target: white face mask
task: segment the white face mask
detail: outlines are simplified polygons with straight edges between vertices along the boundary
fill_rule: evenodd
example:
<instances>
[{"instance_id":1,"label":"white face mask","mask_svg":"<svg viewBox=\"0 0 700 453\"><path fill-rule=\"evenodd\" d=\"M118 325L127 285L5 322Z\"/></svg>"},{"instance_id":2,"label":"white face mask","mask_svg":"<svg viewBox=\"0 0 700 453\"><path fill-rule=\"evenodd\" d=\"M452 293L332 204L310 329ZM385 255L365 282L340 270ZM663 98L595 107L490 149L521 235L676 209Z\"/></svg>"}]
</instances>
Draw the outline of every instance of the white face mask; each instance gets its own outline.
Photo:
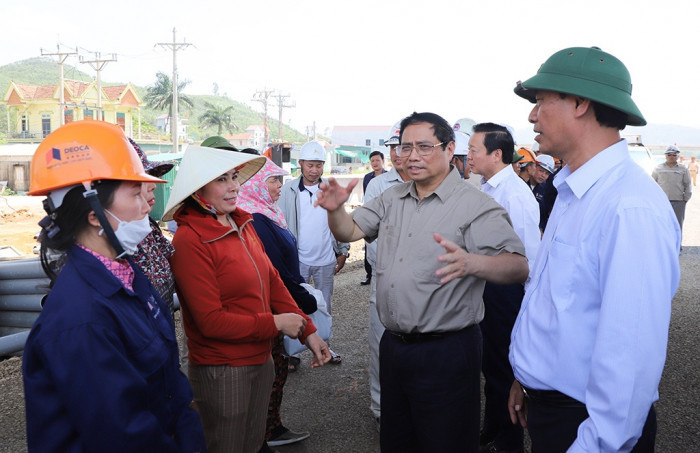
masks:
<instances>
[{"instance_id":1,"label":"white face mask","mask_svg":"<svg viewBox=\"0 0 700 453\"><path fill-rule=\"evenodd\" d=\"M112 213L105 209L106 212L119 222L118 226L115 230L115 234L122 246L128 254L133 255L136 251L139 243L152 231L148 215L146 215L140 220L125 222L121 220ZM100 236L103 232L102 230L99 232Z\"/></svg>"}]
</instances>

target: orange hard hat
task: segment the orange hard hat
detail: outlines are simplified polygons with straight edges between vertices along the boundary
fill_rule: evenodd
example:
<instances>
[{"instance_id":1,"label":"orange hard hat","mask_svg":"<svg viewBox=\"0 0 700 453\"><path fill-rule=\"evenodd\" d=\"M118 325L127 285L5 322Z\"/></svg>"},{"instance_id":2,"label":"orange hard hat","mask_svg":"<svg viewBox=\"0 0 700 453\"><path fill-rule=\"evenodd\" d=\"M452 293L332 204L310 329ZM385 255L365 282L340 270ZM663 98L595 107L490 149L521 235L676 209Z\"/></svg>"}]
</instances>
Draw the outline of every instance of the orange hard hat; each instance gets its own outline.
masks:
<instances>
[{"instance_id":1,"label":"orange hard hat","mask_svg":"<svg viewBox=\"0 0 700 453\"><path fill-rule=\"evenodd\" d=\"M534 163L536 160L534 155L531 151L524 147L522 147L517 150L517 154L523 157L523 158L516 163L520 164L522 166L529 163Z\"/></svg>"},{"instance_id":2,"label":"orange hard hat","mask_svg":"<svg viewBox=\"0 0 700 453\"><path fill-rule=\"evenodd\" d=\"M54 190L81 184L85 185L98 180L118 180L162 183L166 181L147 174L139 157L122 130L116 125L100 121L84 120L70 123L60 127L44 139L38 147L32 159L29 195L46 195Z\"/></svg>"}]
</instances>

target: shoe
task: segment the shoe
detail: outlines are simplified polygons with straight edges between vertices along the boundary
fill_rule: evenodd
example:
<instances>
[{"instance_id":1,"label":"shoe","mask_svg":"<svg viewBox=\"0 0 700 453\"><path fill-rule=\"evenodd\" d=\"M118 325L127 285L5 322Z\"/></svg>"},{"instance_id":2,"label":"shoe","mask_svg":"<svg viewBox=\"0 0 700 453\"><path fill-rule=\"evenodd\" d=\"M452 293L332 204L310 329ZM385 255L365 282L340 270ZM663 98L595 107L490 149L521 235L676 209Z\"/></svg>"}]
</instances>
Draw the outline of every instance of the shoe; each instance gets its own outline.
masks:
<instances>
[{"instance_id":1,"label":"shoe","mask_svg":"<svg viewBox=\"0 0 700 453\"><path fill-rule=\"evenodd\" d=\"M309 437L310 433L305 431L299 432L295 432L288 429L282 426L281 428L283 429L280 434L270 438L271 439L267 441L267 445L272 446L278 446L285 445L298 442L303 440Z\"/></svg>"},{"instance_id":2,"label":"shoe","mask_svg":"<svg viewBox=\"0 0 700 453\"><path fill-rule=\"evenodd\" d=\"M281 453L277 450L272 450L269 446L267 442L263 442L263 444L261 448L258 453Z\"/></svg>"},{"instance_id":3,"label":"shoe","mask_svg":"<svg viewBox=\"0 0 700 453\"><path fill-rule=\"evenodd\" d=\"M523 448L511 450L499 449L494 440L486 445L482 445L478 448L480 453L525 453Z\"/></svg>"},{"instance_id":4,"label":"shoe","mask_svg":"<svg viewBox=\"0 0 700 453\"><path fill-rule=\"evenodd\" d=\"M291 373L296 372L300 364L300 358L292 356L290 356L289 359L288 368L288 372Z\"/></svg>"},{"instance_id":5,"label":"shoe","mask_svg":"<svg viewBox=\"0 0 700 453\"><path fill-rule=\"evenodd\" d=\"M336 353L332 350L330 350L331 356L331 358L329 362L328 361L329 364L338 365L342 363L342 361L341 356Z\"/></svg>"},{"instance_id":6,"label":"shoe","mask_svg":"<svg viewBox=\"0 0 700 453\"><path fill-rule=\"evenodd\" d=\"M368 276L368 277L360 282L360 285L365 286L370 284L371 282L371 276Z\"/></svg>"}]
</instances>

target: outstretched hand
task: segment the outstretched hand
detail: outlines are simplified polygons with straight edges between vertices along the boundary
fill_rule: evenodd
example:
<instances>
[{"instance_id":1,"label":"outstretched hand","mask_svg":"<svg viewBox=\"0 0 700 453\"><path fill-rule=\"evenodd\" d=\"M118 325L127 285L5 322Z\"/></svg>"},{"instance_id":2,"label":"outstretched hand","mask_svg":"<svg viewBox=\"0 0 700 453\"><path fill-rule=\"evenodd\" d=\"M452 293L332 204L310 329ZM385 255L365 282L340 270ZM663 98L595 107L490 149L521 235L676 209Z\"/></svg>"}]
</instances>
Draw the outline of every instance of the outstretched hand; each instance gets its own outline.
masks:
<instances>
[{"instance_id":1,"label":"outstretched hand","mask_svg":"<svg viewBox=\"0 0 700 453\"><path fill-rule=\"evenodd\" d=\"M334 211L342 207L349 198L352 191L357 184L359 179L351 179L346 187L342 187L336 180L336 179L332 177L328 179L328 183L323 182L319 185L320 190L317 194L317 200L314 204L314 206L320 206L329 211Z\"/></svg>"},{"instance_id":2,"label":"outstretched hand","mask_svg":"<svg viewBox=\"0 0 700 453\"><path fill-rule=\"evenodd\" d=\"M438 256L438 261L448 263L436 271L436 276L441 277L440 283L444 284L456 278L460 278L474 273L472 255L467 252L455 243L446 239L437 233L434 233L434 240L440 244L445 249L446 253Z\"/></svg>"}]
</instances>

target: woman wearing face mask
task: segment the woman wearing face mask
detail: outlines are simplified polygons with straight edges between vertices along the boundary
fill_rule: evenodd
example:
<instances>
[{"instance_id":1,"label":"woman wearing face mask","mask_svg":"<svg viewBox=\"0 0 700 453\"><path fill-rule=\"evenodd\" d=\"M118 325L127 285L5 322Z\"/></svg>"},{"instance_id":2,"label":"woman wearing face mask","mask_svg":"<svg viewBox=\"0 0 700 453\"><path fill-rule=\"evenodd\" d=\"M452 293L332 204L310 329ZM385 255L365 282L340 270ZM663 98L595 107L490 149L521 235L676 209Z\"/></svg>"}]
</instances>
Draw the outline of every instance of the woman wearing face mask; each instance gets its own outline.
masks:
<instances>
[{"instance_id":1,"label":"woman wearing face mask","mask_svg":"<svg viewBox=\"0 0 700 453\"><path fill-rule=\"evenodd\" d=\"M195 393L195 401L201 416L209 452L257 453L263 443L265 433L267 409L274 376L271 349L275 339L281 333L304 342L313 353L312 367L321 366L331 358L328 347L315 332L316 328L297 306L265 252L251 223L252 216L236 206L240 186L259 170L265 162L265 157L205 147L189 146L183 158L163 220L174 218L179 224L173 242L175 249L171 262L183 315L189 350L189 377Z\"/></svg>"},{"instance_id":2,"label":"woman wearing face mask","mask_svg":"<svg viewBox=\"0 0 700 453\"><path fill-rule=\"evenodd\" d=\"M177 345L172 320L158 293L130 257L150 230L147 214L149 207L142 195L142 182L164 182L146 174L138 157L118 126L96 121L80 121L58 128L41 143L33 157L30 195L47 195L44 205L48 215L41 223L41 263L51 282L51 291L25 345L23 367L28 447L30 451L93 451L110 452L139 451L205 451L202 427L197 413L191 408L192 390L179 368ZM53 253L65 254L65 263L57 274L51 259Z\"/></svg>"},{"instance_id":3,"label":"woman wearing face mask","mask_svg":"<svg viewBox=\"0 0 700 453\"><path fill-rule=\"evenodd\" d=\"M137 250L133 256L134 261L148 277L172 312L174 312L174 281L168 259L173 255L174 249L171 243L164 236L157 222L149 216L149 220L151 231L138 246ZM136 151L147 174L158 178L168 173L174 165L170 163L156 163L149 161L139 145L129 138L130 142ZM144 198L149 206L149 211L155 203L155 183L147 182L142 184Z\"/></svg>"},{"instance_id":4,"label":"woman wearing face mask","mask_svg":"<svg viewBox=\"0 0 700 453\"><path fill-rule=\"evenodd\" d=\"M237 206L252 214L255 231L260 238L270 260L279 273L286 287L301 310L307 315L317 310L317 300L300 284L305 282L300 274L297 248L294 236L289 232L283 213L276 203L280 197L282 184L279 177L287 173L268 158L261 170L241 186ZM280 412L284 386L287 379L289 367L289 359L285 354L282 334L275 338L272 352L275 374L268 410L266 437L266 443L259 453L271 451L268 447L290 444L307 438L310 434L306 432L293 432L282 424Z\"/></svg>"}]
</instances>

